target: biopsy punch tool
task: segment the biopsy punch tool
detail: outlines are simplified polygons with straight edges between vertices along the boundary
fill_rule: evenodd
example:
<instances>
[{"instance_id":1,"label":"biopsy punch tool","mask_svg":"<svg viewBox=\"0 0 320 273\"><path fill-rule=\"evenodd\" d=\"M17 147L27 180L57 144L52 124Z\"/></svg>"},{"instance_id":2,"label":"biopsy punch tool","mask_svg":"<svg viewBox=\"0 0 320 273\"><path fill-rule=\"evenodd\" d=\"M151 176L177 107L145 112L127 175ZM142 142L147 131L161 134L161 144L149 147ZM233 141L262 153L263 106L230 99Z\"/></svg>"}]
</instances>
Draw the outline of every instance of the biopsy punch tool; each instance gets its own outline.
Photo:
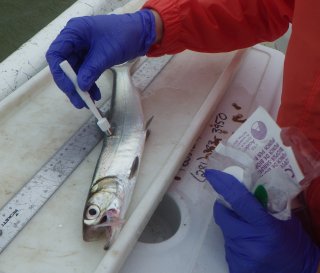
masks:
<instances>
[{"instance_id":1,"label":"biopsy punch tool","mask_svg":"<svg viewBox=\"0 0 320 273\"><path fill-rule=\"evenodd\" d=\"M73 83L77 92L86 104L90 110L98 120L97 124L102 131L104 132L108 132L109 135L111 135L110 124L107 119L103 117L91 98L88 92L84 91L81 90L78 84L77 80L77 76L75 72L67 60L66 60L62 62L61 61L60 66L63 71Z\"/></svg>"}]
</instances>

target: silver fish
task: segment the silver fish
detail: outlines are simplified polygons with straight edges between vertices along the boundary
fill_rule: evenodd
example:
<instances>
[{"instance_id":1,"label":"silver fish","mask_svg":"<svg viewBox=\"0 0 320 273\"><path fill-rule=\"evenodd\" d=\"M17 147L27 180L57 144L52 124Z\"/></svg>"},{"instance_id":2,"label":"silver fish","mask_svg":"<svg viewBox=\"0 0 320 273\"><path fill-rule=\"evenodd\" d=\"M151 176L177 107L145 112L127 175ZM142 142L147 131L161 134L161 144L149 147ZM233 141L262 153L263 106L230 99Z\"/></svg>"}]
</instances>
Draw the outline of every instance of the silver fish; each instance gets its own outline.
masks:
<instances>
[{"instance_id":1,"label":"silver fish","mask_svg":"<svg viewBox=\"0 0 320 273\"><path fill-rule=\"evenodd\" d=\"M105 250L109 248L117 237L122 227L127 209L129 205L136 181L147 133L144 123L144 119L139 92L132 84L130 74L130 64L125 64L114 68L115 78L115 91L112 97L110 114L108 119L111 123L112 131L112 136L105 135L104 141L101 153L95 171L85 206L83 218L83 239L86 241L91 241L98 240L103 234L106 238Z\"/></svg>"}]
</instances>

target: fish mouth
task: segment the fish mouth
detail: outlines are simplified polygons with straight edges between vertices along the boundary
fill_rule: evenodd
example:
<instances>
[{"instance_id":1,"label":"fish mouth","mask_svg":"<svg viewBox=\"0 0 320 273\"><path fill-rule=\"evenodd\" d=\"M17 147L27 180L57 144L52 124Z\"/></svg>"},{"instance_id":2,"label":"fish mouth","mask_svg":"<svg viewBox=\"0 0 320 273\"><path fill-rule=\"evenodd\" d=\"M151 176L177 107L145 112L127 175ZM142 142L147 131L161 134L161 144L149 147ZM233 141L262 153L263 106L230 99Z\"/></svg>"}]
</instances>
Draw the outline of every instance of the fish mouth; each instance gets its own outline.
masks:
<instances>
[{"instance_id":1,"label":"fish mouth","mask_svg":"<svg viewBox=\"0 0 320 273\"><path fill-rule=\"evenodd\" d=\"M104 239L106 243L105 242L104 250L108 250L112 244L117 235L120 231L121 230L121 226L120 222L116 224L110 224L106 222L96 225L88 225L84 223L83 224L83 240L88 242L97 241L103 238Z\"/></svg>"},{"instance_id":2,"label":"fish mouth","mask_svg":"<svg viewBox=\"0 0 320 273\"><path fill-rule=\"evenodd\" d=\"M108 241L111 239L112 235L112 227L110 226L98 226L86 225L84 222L83 224L83 240L88 242L97 241L103 238L107 240Z\"/></svg>"}]
</instances>

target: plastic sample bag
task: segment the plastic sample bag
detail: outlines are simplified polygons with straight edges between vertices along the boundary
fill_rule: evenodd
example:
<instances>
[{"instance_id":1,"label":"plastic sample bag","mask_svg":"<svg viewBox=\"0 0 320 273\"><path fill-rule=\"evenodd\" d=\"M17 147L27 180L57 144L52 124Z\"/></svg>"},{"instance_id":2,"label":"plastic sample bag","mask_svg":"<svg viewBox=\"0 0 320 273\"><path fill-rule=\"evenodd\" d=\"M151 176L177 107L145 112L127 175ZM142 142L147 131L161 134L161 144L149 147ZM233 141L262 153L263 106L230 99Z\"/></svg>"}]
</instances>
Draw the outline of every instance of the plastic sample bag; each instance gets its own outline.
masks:
<instances>
[{"instance_id":1,"label":"plastic sample bag","mask_svg":"<svg viewBox=\"0 0 320 273\"><path fill-rule=\"evenodd\" d=\"M243 123L225 143L220 143L209 158L208 163L208 168L225 171L235 176L247 187L267 209L269 212L277 218L283 220L290 218L291 214L291 200L299 194L310 182L314 178L320 175L320 171L319 160L320 156L318 152L314 149L303 135L293 128L281 131L281 130L270 116L262 107L258 107L256 111ZM283 143L282 138L284 139L286 144L294 147L288 147ZM300 159L298 164L296 157Z\"/></svg>"}]
</instances>

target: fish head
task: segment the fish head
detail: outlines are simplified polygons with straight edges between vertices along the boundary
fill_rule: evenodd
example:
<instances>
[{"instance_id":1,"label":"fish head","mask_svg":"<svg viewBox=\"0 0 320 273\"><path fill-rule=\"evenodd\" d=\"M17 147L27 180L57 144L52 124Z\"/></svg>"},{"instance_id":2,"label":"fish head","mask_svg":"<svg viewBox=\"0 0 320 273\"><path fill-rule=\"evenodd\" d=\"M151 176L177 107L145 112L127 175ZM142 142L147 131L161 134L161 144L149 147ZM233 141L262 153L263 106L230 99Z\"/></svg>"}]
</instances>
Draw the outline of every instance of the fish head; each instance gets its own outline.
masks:
<instances>
[{"instance_id":1,"label":"fish head","mask_svg":"<svg viewBox=\"0 0 320 273\"><path fill-rule=\"evenodd\" d=\"M109 178L105 178L93 185L90 191L88 199L84 210L83 221L83 239L86 241L95 241L99 239L104 236L107 242L105 248L109 247L117 236L120 231L123 222L120 218L121 201L117 195L117 183L115 178L111 177Z\"/></svg>"}]
</instances>

